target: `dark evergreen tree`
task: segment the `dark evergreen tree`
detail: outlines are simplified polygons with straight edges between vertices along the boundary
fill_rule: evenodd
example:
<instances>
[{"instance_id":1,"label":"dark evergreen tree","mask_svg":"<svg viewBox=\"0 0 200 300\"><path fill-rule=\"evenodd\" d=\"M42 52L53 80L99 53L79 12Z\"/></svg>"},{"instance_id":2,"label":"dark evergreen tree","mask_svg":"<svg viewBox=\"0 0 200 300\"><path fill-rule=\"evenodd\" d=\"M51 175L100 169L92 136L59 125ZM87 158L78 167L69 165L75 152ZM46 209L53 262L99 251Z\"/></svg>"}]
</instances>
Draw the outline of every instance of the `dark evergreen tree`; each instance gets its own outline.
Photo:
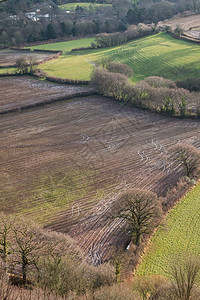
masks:
<instances>
[{"instance_id":1,"label":"dark evergreen tree","mask_svg":"<svg viewBox=\"0 0 200 300\"><path fill-rule=\"evenodd\" d=\"M48 24L47 29L47 34L46 32L47 38L48 39L55 39L56 38L56 34L53 24L49 23L51 24Z\"/></svg>"}]
</instances>

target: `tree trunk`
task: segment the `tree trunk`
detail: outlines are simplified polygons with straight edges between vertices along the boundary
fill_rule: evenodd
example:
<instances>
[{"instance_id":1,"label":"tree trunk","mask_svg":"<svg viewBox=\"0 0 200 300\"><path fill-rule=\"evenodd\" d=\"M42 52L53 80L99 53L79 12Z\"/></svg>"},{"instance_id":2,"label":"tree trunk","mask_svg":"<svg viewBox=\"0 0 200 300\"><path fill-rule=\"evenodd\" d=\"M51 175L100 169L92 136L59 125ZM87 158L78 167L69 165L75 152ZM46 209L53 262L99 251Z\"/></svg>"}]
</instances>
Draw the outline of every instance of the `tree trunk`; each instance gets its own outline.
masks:
<instances>
[{"instance_id":1,"label":"tree trunk","mask_svg":"<svg viewBox=\"0 0 200 300\"><path fill-rule=\"evenodd\" d=\"M25 285L27 281L26 266L27 268L27 258L24 256L22 256L22 271L23 285Z\"/></svg>"},{"instance_id":2,"label":"tree trunk","mask_svg":"<svg viewBox=\"0 0 200 300\"><path fill-rule=\"evenodd\" d=\"M135 243L135 245L138 247L140 245L141 239L141 235L138 231L136 234Z\"/></svg>"},{"instance_id":3,"label":"tree trunk","mask_svg":"<svg viewBox=\"0 0 200 300\"><path fill-rule=\"evenodd\" d=\"M27 281L26 274L26 267L22 266L22 273L23 281L23 285L25 285Z\"/></svg>"}]
</instances>

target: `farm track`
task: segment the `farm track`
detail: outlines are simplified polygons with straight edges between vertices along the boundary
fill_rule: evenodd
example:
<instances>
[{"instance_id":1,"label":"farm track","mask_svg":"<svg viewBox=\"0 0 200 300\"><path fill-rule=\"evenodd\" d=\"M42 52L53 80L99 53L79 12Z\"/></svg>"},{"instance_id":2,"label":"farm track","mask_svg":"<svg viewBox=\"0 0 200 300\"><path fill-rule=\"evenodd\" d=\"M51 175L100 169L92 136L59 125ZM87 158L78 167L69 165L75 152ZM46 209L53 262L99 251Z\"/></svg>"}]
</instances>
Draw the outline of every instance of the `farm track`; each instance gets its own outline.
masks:
<instances>
[{"instance_id":1,"label":"farm track","mask_svg":"<svg viewBox=\"0 0 200 300\"><path fill-rule=\"evenodd\" d=\"M1 116L1 133L0 138L1 172L0 191L1 197L0 208L9 211L22 212L30 216L50 229L66 233L73 237L86 253L86 259L95 264L99 264L108 258L113 247L122 247L128 244L130 237L123 232L125 224L120 220L107 218L112 212L112 208L121 193L129 188L138 187L157 192L159 195L163 195L168 188L180 175L182 171L169 152L170 148L177 143L184 142L200 147L200 123L192 120L178 120L149 113L128 107L123 108L120 104L112 100L96 96L91 96L71 101L59 103L29 111L24 111L19 113ZM10 94L16 95L15 86L21 82L17 80L14 84L10 84ZM44 90L51 89L51 85L47 84ZM28 88L33 88L29 82ZM62 92L65 87L61 87Z\"/></svg>"}]
</instances>

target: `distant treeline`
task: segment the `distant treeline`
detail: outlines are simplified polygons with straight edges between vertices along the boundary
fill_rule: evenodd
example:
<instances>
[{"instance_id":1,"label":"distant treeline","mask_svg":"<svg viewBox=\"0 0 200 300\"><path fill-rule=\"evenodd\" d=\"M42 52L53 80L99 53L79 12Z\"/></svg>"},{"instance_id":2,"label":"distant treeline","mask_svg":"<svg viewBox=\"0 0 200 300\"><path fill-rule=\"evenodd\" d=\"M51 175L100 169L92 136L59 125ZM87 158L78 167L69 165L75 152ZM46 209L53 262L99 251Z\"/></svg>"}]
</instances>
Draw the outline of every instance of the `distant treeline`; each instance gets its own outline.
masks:
<instances>
[{"instance_id":1,"label":"distant treeline","mask_svg":"<svg viewBox=\"0 0 200 300\"><path fill-rule=\"evenodd\" d=\"M107 34L106 33L98 35L97 36L95 40L95 43L92 43L93 48L99 48L110 47L121 44L126 42L137 38L146 36L158 32L154 24L148 25L146 25L141 23L137 25L132 25L128 27L128 29L124 32L119 32Z\"/></svg>"},{"instance_id":2,"label":"distant treeline","mask_svg":"<svg viewBox=\"0 0 200 300\"><path fill-rule=\"evenodd\" d=\"M127 0L113 0L110 9L103 7L99 7L98 10L89 10L82 8L77 10L73 13L68 13L64 10L59 9L58 5L71 2L67 0L7 0L0 5L0 47L6 47L20 44L53 39L60 38L66 38L93 35L95 34L106 33L122 32L126 31L129 25L142 23L149 24L158 22L167 18L171 18L178 13L189 11L197 13L200 12L200 0L191 1L183 0L164 1L162 0L155 1L151 0L148 1L144 0L135 1ZM110 3L110 0L94 1L96 2ZM31 16L26 14L27 12L36 13ZM83 1L92 3L93 1Z\"/></svg>"}]
</instances>

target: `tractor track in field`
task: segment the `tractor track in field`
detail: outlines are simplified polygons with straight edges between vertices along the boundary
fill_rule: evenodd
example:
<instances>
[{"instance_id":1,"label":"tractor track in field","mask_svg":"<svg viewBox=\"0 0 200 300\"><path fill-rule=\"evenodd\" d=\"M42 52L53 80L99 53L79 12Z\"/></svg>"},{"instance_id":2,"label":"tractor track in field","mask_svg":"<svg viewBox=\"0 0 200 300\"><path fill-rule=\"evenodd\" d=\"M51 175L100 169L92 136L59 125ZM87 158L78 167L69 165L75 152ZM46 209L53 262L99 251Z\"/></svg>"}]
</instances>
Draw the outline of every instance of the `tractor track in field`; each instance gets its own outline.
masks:
<instances>
[{"instance_id":1,"label":"tractor track in field","mask_svg":"<svg viewBox=\"0 0 200 300\"><path fill-rule=\"evenodd\" d=\"M97 96L89 96L31 110L27 110L14 114L1 115L0 141L1 171L0 192L1 196L0 209L7 211L22 212L41 222L49 229L69 234L85 252L86 260L96 265L106 261L115 247L125 247L130 239L129 235L124 233L124 223L120 220L111 220L108 216L121 193L129 188L137 187L157 192L161 196L169 187L183 172L170 154L170 148L177 143L184 142L200 147L200 122L193 120L179 120L151 113L128 107L122 108L120 104L110 99ZM17 91L14 86L25 83L17 80L10 88L10 94L16 95ZM37 91L51 90L51 84L41 88L35 82ZM30 92L36 93L29 84ZM62 85L61 90L65 90Z\"/></svg>"}]
</instances>

